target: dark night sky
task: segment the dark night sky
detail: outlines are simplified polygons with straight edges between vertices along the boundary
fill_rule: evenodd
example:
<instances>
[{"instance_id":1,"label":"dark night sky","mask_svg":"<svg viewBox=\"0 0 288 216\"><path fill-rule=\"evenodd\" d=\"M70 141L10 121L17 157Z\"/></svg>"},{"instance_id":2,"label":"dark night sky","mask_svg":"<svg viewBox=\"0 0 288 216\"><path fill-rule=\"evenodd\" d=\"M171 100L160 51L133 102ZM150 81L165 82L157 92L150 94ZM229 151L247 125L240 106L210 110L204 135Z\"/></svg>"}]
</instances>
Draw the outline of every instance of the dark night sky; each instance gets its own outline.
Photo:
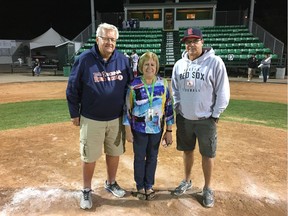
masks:
<instances>
[{"instance_id":1,"label":"dark night sky","mask_svg":"<svg viewBox=\"0 0 288 216\"><path fill-rule=\"evenodd\" d=\"M85 0L81 1L77 0L51 0L47 1L31 0L24 1L18 0L0 0L1 5L0 22L0 39L5 39L30 40L40 35L46 31L52 26L59 33L69 39L72 39L76 36L91 23L91 17L90 0ZM287 39L287 0L257 0L254 10L254 21L269 31L275 36L286 43ZM107 0L101 1L101 5L99 5L100 0L94 0L95 10L102 12L123 12L123 0ZM218 0L217 11L235 10L244 9L250 9L250 0ZM162 2L165 0L130 0L130 2Z\"/></svg>"}]
</instances>

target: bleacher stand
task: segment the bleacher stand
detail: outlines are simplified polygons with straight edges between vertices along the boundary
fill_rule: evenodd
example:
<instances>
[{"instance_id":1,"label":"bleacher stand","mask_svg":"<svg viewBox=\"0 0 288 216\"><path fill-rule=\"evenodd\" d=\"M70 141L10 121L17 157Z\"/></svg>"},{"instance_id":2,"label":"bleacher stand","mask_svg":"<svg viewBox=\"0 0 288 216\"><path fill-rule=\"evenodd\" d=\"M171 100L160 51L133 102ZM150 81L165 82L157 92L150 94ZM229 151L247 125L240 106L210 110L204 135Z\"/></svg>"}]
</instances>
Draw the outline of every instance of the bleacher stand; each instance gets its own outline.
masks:
<instances>
[{"instance_id":1,"label":"bleacher stand","mask_svg":"<svg viewBox=\"0 0 288 216\"><path fill-rule=\"evenodd\" d=\"M265 47L263 43L256 37L251 34L246 26L242 25L231 25L227 26L198 27L203 31L204 45L206 47L213 47L216 54L222 58L227 68L229 75L236 75L241 72L247 74L247 59L255 52L257 59L262 59L266 54L270 54L272 57L272 65L277 62L278 56L272 52L269 48ZM161 63L165 65L166 56L164 35L167 33L159 28L137 28L137 21L138 20L130 20L130 25L136 27L133 31L121 30L119 32L119 38L117 41L117 49L122 52L131 55L133 50L137 50L138 55L141 55L148 50L157 54ZM180 27L177 37L174 37L174 47L178 46L179 51L175 52L175 63L181 56L181 54L184 50L184 45L179 43L178 38L182 38L184 33L185 27ZM83 51L92 47L97 39L94 33L89 40L83 45L76 55L76 57Z\"/></svg>"}]
</instances>

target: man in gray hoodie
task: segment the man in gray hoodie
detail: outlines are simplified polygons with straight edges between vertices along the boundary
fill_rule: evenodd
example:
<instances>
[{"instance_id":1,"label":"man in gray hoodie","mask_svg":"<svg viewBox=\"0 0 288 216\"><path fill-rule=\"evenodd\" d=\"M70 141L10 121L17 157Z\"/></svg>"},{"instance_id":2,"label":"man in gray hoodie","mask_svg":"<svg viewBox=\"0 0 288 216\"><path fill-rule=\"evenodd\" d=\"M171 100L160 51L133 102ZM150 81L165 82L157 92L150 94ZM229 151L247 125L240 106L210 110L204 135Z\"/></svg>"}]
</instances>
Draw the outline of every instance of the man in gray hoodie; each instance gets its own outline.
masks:
<instances>
[{"instance_id":1,"label":"man in gray hoodie","mask_svg":"<svg viewBox=\"0 0 288 216\"><path fill-rule=\"evenodd\" d=\"M194 160L194 152L196 143L196 139L198 140L199 150L202 157L202 167L204 176L203 199L203 205L206 207L214 207L214 193L211 187L211 181L217 144L217 124L221 113L225 110L228 105L230 97L230 89L228 77L225 65L221 58L215 55L213 48L203 48L204 41L201 30L196 28L188 28L185 32L181 42L185 43L185 50L182 55L182 58L175 63L172 74L172 87L174 102L174 106L176 114L176 123L177 129L176 133L177 141L177 150L183 151L184 177L181 183L174 191L174 195L178 196L186 192L187 190L192 188L191 173Z\"/></svg>"}]
</instances>

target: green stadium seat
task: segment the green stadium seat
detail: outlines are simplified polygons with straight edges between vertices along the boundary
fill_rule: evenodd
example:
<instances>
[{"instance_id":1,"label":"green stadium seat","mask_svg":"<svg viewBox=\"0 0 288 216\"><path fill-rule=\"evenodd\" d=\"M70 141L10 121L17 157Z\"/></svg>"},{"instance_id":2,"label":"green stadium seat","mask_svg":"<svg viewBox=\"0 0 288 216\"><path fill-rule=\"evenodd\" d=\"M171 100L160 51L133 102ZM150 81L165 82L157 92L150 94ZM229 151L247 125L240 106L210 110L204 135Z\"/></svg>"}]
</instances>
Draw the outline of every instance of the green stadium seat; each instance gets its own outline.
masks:
<instances>
[{"instance_id":1,"label":"green stadium seat","mask_svg":"<svg viewBox=\"0 0 288 216\"><path fill-rule=\"evenodd\" d=\"M238 65L247 64L247 60L251 55L252 53L256 53L258 59L262 59L265 53L272 53L270 49L266 48L262 42L251 34L246 26L238 25L226 25L228 26L198 27L202 30L204 38L204 47L211 47L215 50L215 54L221 57L225 63L229 64L234 62ZM148 50L154 52L158 55L161 64L165 64L167 60L165 56L165 48L166 38L162 37L164 36L162 29L142 28L135 31L119 31L119 38L117 41L117 49L121 52L131 54L133 49L136 49L138 55L141 55ZM77 56L82 52L94 45L96 40L96 35L92 34L90 38L84 44L75 56ZM175 55L175 58L180 58L181 54L185 48L185 44L177 42L179 45L179 49ZM187 27L179 28L177 39L178 40L182 38ZM278 55L272 55L272 59L277 59ZM233 54L233 59L227 59L232 56ZM174 40L174 47L176 43Z\"/></svg>"}]
</instances>

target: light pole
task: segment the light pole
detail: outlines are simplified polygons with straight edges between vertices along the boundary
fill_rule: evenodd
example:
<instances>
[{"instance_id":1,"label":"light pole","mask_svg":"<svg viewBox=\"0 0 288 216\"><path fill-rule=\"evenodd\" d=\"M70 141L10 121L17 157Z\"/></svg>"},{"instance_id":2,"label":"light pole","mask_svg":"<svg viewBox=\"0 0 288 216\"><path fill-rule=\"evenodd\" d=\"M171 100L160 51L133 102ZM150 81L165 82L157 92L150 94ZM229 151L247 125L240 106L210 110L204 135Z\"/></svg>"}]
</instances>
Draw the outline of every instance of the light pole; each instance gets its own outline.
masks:
<instances>
[{"instance_id":1,"label":"light pole","mask_svg":"<svg viewBox=\"0 0 288 216\"><path fill-rule=\"evenodd\" d=\"M254 8L255 0L251 0L250 7L249 23L249 31L252 32L253 17L254 15Z\"/></svg>"},{"instance_id":2,"label":"light pole","mask_svg":"<svg viewBox=\"0 0 288 216\"><path fill-rule=\"evenodd\" d=\"M92 34L96 33L95 32L95 17L94 4L94 0L90 0L90 3L91 7L90 5L91 9L91 16L92 30Z\"/></svg>"}]
</instances>

